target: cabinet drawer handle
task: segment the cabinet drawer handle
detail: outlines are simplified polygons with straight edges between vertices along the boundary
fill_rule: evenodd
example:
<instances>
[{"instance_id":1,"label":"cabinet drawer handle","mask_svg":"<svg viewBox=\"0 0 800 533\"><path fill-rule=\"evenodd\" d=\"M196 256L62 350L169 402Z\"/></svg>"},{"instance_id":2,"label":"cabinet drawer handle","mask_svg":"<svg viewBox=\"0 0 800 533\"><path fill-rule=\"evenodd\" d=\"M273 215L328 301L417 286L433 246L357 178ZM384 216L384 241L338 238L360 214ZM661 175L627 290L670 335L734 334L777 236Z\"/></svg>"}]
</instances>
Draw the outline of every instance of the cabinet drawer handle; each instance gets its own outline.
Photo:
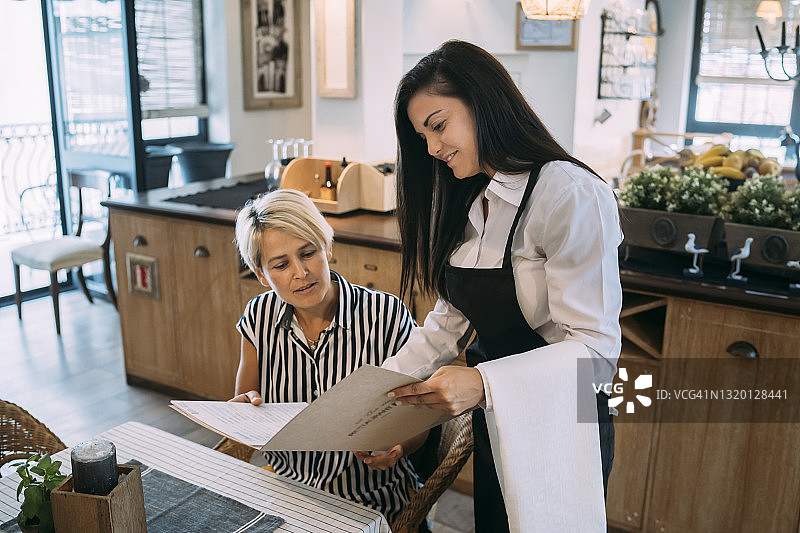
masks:
<instances>
[{"instance_id":1,"label":"cabinet drawer handle","mask_svg":"<svg viewBox=\"0 0 800 533\"><path fill-rule=\"evenodd\" d=\"M336 258L331 258L329 262L329 264L337 264L338 262Z\"/></svg>"},{"instance_id":2,"label":"cabinet drawer handle","mask_svg":"<svg viewBox=\"0 0 800 533\"><path fill-rule=\"evenodd\" d=\"M754 359L759 357L757 350L753 345L745 341L736 341L728 346L726 350L729 354L737 357Z\"/></svg>"},{"instance_id":3,"label":"cabinet drawer handle","mask_svg":"<svg viewBox=\"0 0 800 533\"><path fill-rule=\"evenodd\" d=\"M365 264L364 267L367 270L373 271L377 271L378 269L379 268L375 265L371 264Z\"/></svg>"},{"instance_id":4,"label":"cabinet drawer handle","mask_svg":"<svg viewBox=\"0 0 800 533\"><path fill-rule=\"evenodd\" d=\"M144 236L138 235L133 239L133 245L136 246L143 246L141 247L147 246L147 241Z\"/></svg>"},{"instance_id":5,"label":"cabinet drawer handle","mask_svg":"<svg viewBox=\"0 0 800 533\"><path fill-rule=\"evenodd\" d=\"M366 288L370 289L374 289L374 283L370 282L369 281L366 285Z\"/></svg>"},{"instance_id":6,"label":"cabinet drawer handle","mask_svg":"<svg viewBox=\"0 0 800 533\"><path fill-rule=\"evenodd\" d=\"M210 256L210 252L209 251L206 247L202 246L198 246L195 250L194 253L195 257L200 257L204 258Z\"/></svg>"}]
</instances>

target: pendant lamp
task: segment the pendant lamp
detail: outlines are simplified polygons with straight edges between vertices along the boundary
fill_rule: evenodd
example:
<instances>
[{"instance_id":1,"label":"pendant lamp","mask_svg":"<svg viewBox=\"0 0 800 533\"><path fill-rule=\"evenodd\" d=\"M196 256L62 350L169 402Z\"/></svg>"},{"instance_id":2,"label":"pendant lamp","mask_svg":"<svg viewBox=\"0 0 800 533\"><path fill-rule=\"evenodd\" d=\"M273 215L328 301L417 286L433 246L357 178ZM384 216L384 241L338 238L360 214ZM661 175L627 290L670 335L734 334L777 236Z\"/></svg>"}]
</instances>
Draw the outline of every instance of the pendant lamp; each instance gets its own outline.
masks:
<instances>
[{"instance_id":1,"label":"pendant lamp","mask_svg":"<svg viewBox=\"0 0 800 533\"><path fill-rule=\"evenodd\" d=\"M768 20L771 24L775 24L776 20L782 16L782 10L781 3L777 0L762 0L758 6L756 15L761 18Z\"/></svg>"},{"instance_id":2,"label":"pendant lamp","mask_svg":"<svg viewBox=\"0 0 800 533\"><path fill-rule=\"evenodd\" d=\"M590 0L521 0L522 9L528 19L553 20L570 20L579 19L583 17L590 3Z\"/></svg>"}]
</instances>

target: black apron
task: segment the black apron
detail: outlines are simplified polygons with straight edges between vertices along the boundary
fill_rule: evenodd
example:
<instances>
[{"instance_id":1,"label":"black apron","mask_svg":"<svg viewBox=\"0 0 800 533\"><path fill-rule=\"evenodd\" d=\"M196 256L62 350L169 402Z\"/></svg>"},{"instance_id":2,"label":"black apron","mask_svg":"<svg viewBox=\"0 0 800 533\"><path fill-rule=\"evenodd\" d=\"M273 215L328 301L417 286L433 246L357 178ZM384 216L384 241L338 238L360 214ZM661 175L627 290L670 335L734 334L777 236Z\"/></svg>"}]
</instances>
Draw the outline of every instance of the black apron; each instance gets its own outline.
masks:
<instances>
[{"instance_id":1,"label":"black apron","mask_svg":"<svg viewBox=\"0 0 800 533\"><path fill-rule=\"evenodd\" d=\"M477 334L475 341L466 349L467 366L473 367L480 363L531 350L548 344L527 322L518 302L511 260L511 247L516 228L535 185L544 162L539 162L531 171L525 191L510 230L504 252L502 267L486 269L454 267L449 264L445 266L446 284L450 302L470 321ZM492 456L484 411L476 408L473 412L473 429L475 446L473 454L474 478L474 502L476 533L499 533L508 531L508 521L502 494ZM601 398L598 394L598 412L602 412ZM606 454L603 453L604 478L606 470ZM606 418L608 411L606 402L605 412Z\"/></svg>"}]
</instances>

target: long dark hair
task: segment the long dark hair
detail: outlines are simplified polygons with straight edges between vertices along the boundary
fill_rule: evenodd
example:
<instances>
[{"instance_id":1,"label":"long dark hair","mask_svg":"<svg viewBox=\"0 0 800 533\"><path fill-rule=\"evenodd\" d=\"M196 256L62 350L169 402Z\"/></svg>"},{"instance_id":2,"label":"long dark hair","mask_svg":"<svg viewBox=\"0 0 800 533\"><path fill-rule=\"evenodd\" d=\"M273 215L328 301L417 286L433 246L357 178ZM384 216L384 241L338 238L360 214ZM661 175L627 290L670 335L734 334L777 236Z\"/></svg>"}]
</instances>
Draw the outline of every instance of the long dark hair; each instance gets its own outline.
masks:
<instances>
[{"instance_id":1,"label":"long dark hair","mask_svg":"<svg viewBox=\"0 0 800 533\"><path fill-rule=\"evenodd\" d=\"M479 164L482 169L489 168L505 174L528 172L535 163L559 160L569 161L596 174L592 169L572 156L559 145L530 107L503 66L490 54L476 45L451 39L423 58L401 79L395 98L395 122L398 141L397 178L397 207L402 253L401 296L412 292L416 283L428 294L436 293L448 299L443 270L451 254L463 241L465 224L470 206L491 179L484 173L465 179L457 179L447 164L429 155L426 143L413 128L407 113L409 100L420 91L459 99L473 112L476 128Z\"/></svg>"}]
</instances>

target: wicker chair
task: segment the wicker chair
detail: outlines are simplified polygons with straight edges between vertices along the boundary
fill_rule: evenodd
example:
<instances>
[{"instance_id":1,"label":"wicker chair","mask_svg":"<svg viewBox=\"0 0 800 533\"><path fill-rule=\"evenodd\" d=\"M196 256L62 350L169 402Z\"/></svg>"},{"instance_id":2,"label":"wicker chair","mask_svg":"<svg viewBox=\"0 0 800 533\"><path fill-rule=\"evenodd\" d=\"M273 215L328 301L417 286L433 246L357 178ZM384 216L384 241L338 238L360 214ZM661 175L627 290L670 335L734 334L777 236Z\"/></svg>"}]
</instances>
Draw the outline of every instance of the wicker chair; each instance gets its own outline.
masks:
<instances>
[{"instance_id":1,"label":"wicker chair","mask_svg":"<svg viewBox=\"0 0 800 533\"><path fill-rule=\"evenodd\" d=\"M411 499L408 505L391 524L391 530L395 533L417 533L421 525L425 520L432 507L443 493L449 488L468 459L473 449L472 420L471 412L467 412L443 424L437 452L437 461L439 465L425 482L423 486Z\"/></svg>"},{"instance_id":2,"label":"wicker chair","mask_svg":"<svg viewBox=\"0 0 800 533\"><path fill-rule=\"evenodd\" d=\"M11 402L0 400L0 466L16 459L26 459L34 454L53 454L68 447L47 427L24 409Z\"/></svg>"}]
</instances>

